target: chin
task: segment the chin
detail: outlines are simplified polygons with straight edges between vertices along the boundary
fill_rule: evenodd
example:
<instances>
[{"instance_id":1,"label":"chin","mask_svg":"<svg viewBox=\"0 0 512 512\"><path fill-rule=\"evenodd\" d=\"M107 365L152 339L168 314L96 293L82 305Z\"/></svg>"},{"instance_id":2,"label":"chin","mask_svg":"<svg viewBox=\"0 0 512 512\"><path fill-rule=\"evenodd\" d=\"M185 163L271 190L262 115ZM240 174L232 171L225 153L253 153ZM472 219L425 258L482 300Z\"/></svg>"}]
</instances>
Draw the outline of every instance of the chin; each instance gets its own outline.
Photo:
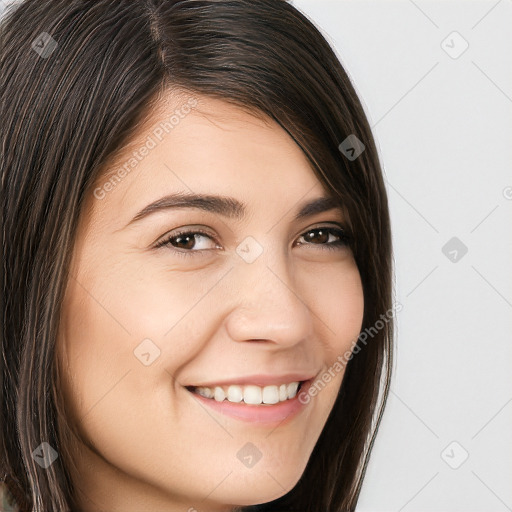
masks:
<instances>
[{"instance_id":1,"label":"chin","mask_svg":"<svg viewBox=\"0 0 512 512\"><path fill-rule=\"evenodd\" d=\"M232 503L241 506L250 506L270 502L283 496L293 489L299 480L302 473L299 474L295 471L285 474L273 473L264 469L257 474L249 473L245 475L237 475L232 481L236 481L236 485L231 484L229 488L223 489L222 500L226 503Z\"/></svg>"}]
</instances>

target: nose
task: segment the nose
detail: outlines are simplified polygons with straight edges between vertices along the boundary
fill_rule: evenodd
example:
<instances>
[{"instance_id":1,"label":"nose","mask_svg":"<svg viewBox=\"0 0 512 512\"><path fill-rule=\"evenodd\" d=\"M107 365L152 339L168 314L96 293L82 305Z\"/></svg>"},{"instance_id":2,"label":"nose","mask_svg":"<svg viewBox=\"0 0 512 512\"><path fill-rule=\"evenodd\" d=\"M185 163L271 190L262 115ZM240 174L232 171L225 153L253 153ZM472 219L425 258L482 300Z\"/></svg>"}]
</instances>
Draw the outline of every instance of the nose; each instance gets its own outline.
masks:
<instances>
[{"instance_id":1,"label":"nose","mask_svg":"<svg viewBox=\"0 0 512 512\"><path fill-rule=\"evenodd\" d=\"M232 290L235 303L226 320L226 328L229 335L234 341L252 341L265 342L283 347L290 347L305 341L312 336L313 328L313 314L307 303L307 297L302 297L300 290L296 289L293 276L284 258L270 267L266 258L262 257L250 264L241 263L232 276L235 283Z\"/></svg>"}]
</instances>

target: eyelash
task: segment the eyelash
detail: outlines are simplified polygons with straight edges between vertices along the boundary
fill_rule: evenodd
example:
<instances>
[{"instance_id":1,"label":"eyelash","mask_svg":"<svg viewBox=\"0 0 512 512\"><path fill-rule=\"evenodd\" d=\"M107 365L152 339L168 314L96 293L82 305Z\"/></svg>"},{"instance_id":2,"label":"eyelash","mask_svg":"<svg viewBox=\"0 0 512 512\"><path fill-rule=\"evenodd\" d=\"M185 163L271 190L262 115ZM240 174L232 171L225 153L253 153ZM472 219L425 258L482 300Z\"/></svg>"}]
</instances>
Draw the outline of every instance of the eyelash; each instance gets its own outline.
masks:
<instances>
[{"instance_id":1,"label":"eyelash","mask_svg":"<svg viewBox=\"0 0 512 512\"><path fill-rule=\"evenodd\" d=\"M319 226L319 227L312 228L302 233L299 238L301 238L308 233L319 230L327 231L328 235L333 234L339 238L336 242L332 242L324 244L311 244L307 242L301 242L300 245L316 245L320 246L322 250L339 250L344 247L349 246L351 242L351 237L347 234L345 228L338 227ZM186 230L175 233L156 244L155 248L169 247L174 252L180 256L187 257L193 256L196 253L203 253L210 250L207 249L199 250L176 249L171 243L171 240L188 235L201 235L206 237L217 243L212 235L200 229L194 230Z\"/></svg>"}]
</instances>

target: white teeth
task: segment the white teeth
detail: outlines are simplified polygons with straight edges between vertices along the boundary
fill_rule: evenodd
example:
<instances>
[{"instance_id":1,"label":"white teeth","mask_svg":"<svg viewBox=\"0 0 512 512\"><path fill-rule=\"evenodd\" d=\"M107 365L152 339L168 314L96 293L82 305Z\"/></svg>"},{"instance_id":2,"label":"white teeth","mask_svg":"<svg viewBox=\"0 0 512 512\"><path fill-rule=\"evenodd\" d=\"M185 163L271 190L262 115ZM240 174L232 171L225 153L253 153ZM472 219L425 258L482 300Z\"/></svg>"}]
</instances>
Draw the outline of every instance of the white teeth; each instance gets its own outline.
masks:
<instances>
[{"instance_id":1,"label":"white teeth","mask_svg":"<svg viewBox=\"0 0 512 512\"><path fill-rule=\"evenodd\" d=\"M242 389L240 386L236 385L230 385L228 389L227 397L228 401L235 403L241 402L243 399L243 394Z\"/></svg>"},{"instance_id":2,"label":"white teeth","mask_svg":"<svg viewBox=\"0 0 512 512\"><path fill-rule=\"evenodd\" d=\"M215 387L214 392L214 399L219 402L222 402L225 398L226 396L224 390L220 387Z\"/></svg>"},{"instance_id":3,"label":"white teeth","mask_svg":"<svg viewBox=\"0 0 512 512\"><path fill-rule=\"evenodd\" d=\"M243 395L244 399L244 402L248 404L252 404L256 405L262 403L262 388L257 386L252 385L244 386L244 391Z\"/></svg>"},{"instance_id":4,"label":"white teeth","mask_svg":"<svg viewBox=\"0 0 512 512\"><path fill-rule=\"evenodd\" d=\"M288 398L294 398L297 392L298 387L299 383L298 382L295 382L288 384L287 389L288 394Z\"/></svg>"},{"instance_id":5,"label":"white teeth","mask_svg":"<svg viewBox=\"0 0 512 512\"><path fill-rule=\"evenodd\" d=\"M213 398L213 393L211 389L206 387L200 387L196 390L198 394L206 398Z\"/></svg>"},{"instance_id":6,"label":"white teeth","mask_svg":"<svg viewBox=\"0 0 512 512\"><path fill-rule=\"evenodd\" d=\"M273 385L271 386L267 386L263 388L262 399L263 403L270 404L274 404L279 402L279 391L277 386Z\"/></svg>"},{"instance_id":7,"label":"white teeth","mask_svg":"<svg viewBox=\"0 0 512 512\"><path fill-rule=\"evenodd\" d=\"M194 389L196 393L206 398L214 399L219 402L226 400L233 403L238 403L242 402L253 405L266 404L270 405L279 403L295 397L300 383L298 382L278 385L271 385L262 387L254 385L231 385L226 387L216 386L211 388L207 387L198 387Z\"/></svg>"}]
</instances>

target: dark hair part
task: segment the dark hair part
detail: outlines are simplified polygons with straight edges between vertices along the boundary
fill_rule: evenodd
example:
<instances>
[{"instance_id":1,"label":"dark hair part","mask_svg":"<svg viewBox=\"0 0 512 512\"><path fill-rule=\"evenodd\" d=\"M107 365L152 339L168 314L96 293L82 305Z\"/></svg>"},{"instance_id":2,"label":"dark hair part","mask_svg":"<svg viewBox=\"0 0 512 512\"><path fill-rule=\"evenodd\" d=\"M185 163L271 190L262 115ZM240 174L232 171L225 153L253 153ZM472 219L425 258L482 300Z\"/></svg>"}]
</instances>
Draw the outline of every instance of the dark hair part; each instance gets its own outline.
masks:
<instances>
[{"instance_id":1,"label":"dark hair part","mask_svg":"<svg viewBox=\"0 0 512 512\"><path fill-rule=\"evenodd\" d=\"M0 462L22 510L59 511L74 509L75 488L69 476L61 419L55 349L60 313L80 210L103 165L127 142L163 92L171 87L215 97L269 116L282 126L304 152L319 180L345 207L354 237L353 252L363 282L364 304L363 331L392 309L392 251L388 205L378 154L364 110L349 79L332 49L314 25L301 13L283 0L25 0L1 21L0 77L2 202L4 262L3 271L3 316L0 367ZM256 511L342 512L354 510L388 393L392 364L393 320L389 321L364 345L359 338L357 354L348 362L339 395L300 481L288 494L270 503L241 509ZM62 455L47 470L37 466L30 453L45 440ZM365 150L356 160L348 160L337 147L351 133L364 142ZM58 43L50 55L40 56L31 45L45 31Z\"/></svg>"}]
</instances>

